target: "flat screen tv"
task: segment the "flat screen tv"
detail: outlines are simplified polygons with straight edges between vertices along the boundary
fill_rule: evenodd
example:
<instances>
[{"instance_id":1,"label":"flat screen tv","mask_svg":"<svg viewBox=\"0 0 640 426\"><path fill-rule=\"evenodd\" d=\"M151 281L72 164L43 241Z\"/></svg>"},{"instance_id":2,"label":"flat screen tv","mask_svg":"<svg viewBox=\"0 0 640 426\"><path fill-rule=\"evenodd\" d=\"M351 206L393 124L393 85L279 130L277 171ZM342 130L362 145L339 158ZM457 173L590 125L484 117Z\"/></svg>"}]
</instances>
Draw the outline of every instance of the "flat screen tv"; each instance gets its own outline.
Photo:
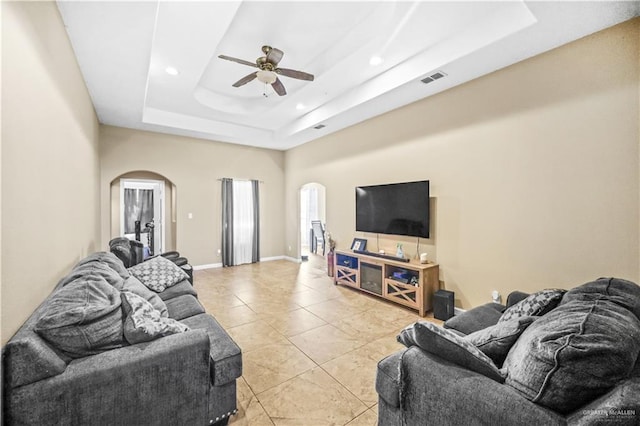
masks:
<instances>
[{"instance_id":1,"label":"flat screen tv","mask_svg":"<svg viewBox=\"0 0 640 426\"><path fill-rule=\"evenodd\" d=\"M429 239L429 181L420 181L368 186L361 186L356 188L356 230L363 232L421 237Z\"/></svg>"}]
</instances>

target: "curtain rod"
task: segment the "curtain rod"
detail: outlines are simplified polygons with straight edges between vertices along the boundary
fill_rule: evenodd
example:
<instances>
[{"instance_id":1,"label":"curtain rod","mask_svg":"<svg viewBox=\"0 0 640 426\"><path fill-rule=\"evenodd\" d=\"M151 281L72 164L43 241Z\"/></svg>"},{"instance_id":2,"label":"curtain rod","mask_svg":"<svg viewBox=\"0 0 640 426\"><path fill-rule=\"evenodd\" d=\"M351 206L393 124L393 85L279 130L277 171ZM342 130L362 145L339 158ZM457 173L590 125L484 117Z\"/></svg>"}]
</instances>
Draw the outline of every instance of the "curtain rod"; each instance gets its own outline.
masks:
<instances>
[{"instance_id":1,"label":"curtain rod","mask_svg":"<svg viewBox=\"0 0 640 426\"><path fill-rule=\"evenodd\" d=\"M254 179L246 179L232 178L228 178L230 179L240 181L251 181ZM222 178L218 178L217 181L221 181L224 179ZM260 180L257 181L260 183L264 183L264 181Z\"/></svg>"}]
</instances>

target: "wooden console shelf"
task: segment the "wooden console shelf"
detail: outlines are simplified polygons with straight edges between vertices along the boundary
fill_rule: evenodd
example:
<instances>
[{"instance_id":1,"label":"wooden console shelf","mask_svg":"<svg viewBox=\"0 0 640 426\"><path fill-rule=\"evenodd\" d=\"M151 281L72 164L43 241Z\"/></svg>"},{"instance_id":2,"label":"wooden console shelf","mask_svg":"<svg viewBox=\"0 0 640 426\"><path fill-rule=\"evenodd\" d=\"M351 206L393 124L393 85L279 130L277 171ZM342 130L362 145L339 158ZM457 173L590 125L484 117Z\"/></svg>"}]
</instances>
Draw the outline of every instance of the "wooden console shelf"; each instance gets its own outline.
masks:
<instances>
[{"instance_id":1,"label":"wooden console shelf","mask_svg":"<svg viewBox=\"0 0 640 426\"><path fill-rule=\"evenodd\" d=\"M439 289L439 265L432 263L422 264L416 261L404 262L357 253L337 250L334 259L335 264L334 275L335 284L342 284L417 310L420 316L424 317L426 312L432 309L433 294Z\"/></svg>"}]
</instances>

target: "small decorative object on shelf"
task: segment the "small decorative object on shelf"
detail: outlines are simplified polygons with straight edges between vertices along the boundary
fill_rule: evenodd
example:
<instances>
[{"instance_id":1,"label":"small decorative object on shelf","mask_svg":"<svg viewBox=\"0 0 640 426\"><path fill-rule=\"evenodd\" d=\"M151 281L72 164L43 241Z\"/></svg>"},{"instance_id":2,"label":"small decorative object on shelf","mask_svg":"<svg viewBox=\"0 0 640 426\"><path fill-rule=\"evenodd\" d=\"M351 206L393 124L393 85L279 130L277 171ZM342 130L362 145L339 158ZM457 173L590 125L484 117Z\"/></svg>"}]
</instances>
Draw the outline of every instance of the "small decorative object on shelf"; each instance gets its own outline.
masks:
<instances>
[{"instance_id":1,"label":"small decorative object on shelf","mask_svg":"<svg viewBox=\"0 0 640 426\"><path fill-rule=\"evenodd\" d=\"M404 254L403 250L402 245L401 243L397 243L397 246L396 257L400 258L404 258Z\"/></svg>"},{"instance_id":2,"label":"small decorative object on shelf","mask_svg":"<svg viewBox=\"0 0 640 426\"><path fill-rule=\"evenodd\" d=\"M334 267L335 247L336 245L335 240L333 240L330 233L327 230L325 233L325 241L328 242L329 250L327 254L327 274L330 278L334 276Z\"/></svg>"},{"instance_id":3,"label":"small decorative object on shelf","mask_svg":"<svg viewBox=\"0 0 640 426\"><path fill-rule=\"evenodd\" d=\"M428 263L427 254L428 253L421 253L420 256L420 262L421 264L425 264Z\"/></svg>"},{"instance_id":4,"label":"small decorative object on shelf","mask_svg":"<svg viewBox=\"0 0 640 426\"><path fill-rule=\"evenodd\" d=\"M365 251L366 249L367 240L365 239L354 238L352 243L351 250L358 251Z\"/></svg>"},{"instance_id":5,"label":"small decorative object on shelf","mask_svg":"<svg viewBox=\"0 0 640 426\"><path fill-rule=\"evenodd\" d=\"M327 241L329 246L329 250L332 251L334 251L336 246L336 243L334 239L332 239L332 237L329 231L326 231L325 234L325 241Z\"/></svg>"}]
</instances>

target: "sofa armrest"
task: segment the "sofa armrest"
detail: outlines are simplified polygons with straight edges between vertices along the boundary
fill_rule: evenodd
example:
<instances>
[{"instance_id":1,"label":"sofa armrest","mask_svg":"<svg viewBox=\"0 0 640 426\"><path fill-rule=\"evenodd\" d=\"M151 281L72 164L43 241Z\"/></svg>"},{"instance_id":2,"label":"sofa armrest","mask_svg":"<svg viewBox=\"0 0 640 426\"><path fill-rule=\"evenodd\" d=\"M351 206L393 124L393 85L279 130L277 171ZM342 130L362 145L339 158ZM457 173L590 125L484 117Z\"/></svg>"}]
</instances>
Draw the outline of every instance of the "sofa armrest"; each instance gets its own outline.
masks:
<instances>
[{"instance_id":1,"label":"sofa armrest","mask_svg":"<svg viewBox=\"0 0 640 426\"><path fill-rule=\"evenodd\" d=\"M527 400L514 389L505 384L501 384L485 376L449 362L432 354L427 353L416 347L412 347L402 351L403 355L393 358L398 365L398 371L402 370L403 377L399 389L399 404L405 424L424 424L428 420L429 424L448 425L475 424L507 424L511 425L526 424L565 425L565 417ZM383 396L385 400L389 397Z\"/></svg>"},{"instance_id":2,"label":"sofa armrest","mask_svg":"<svg viewBox=\"0 0 640 426\"><path fill-rule=\"evenodd\" d=\"M396 408L400 407L400 366L402 355L407 349L403 349L388 356L381 360L378 364L375 384L376 390L380 398L384 399L389 406Z\"/></svg>"},{"instance_id":3,"label":"sofa armrest","mask_svg":"<svg viewBox=\"0 0 640 426\"><path fill-rule=\"evenodd\" d=\"M5 398L5 416L8 424L90 424L94 425L121 424L165 424L179 418L182 424L208 424L208 400L210 385L209 339L206 330L191 330L187 332L161 338L150 342L120 348L72 361L62 374L12 390Z\"/></svg>"},{"instance_id":4,"label":"sofa armrest","mask_svg":"<svg viewBox=\"0 0 640 426\"><path fill-rule=\"evenodd\" d=\"M465 312L458 314L444 322L443 326L444 328L453 329L460 333L458 334L467 335L479 330L495 325L498 321L505 309L505 306L497 303L488 303L471 309Z\"/></svg>"}]
</instances>

